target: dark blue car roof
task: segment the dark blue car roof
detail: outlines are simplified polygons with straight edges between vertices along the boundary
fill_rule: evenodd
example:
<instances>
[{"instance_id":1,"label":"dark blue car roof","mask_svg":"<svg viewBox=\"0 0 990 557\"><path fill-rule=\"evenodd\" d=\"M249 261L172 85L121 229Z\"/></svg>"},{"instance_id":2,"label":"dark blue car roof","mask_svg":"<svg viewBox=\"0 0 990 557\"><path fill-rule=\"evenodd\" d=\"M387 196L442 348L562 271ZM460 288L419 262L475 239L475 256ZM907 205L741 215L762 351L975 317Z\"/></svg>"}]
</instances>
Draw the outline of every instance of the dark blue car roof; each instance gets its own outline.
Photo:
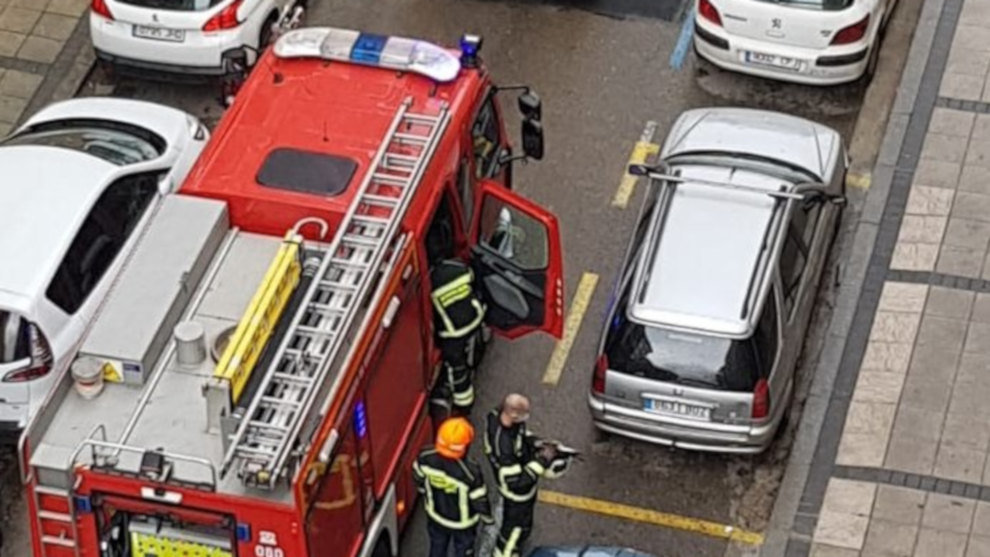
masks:
<instances>
[{"instance_id":1,"label":"dark blue car roof","mask_svg":"<svg viewBox=\"0 0 990 557\"><path fill-rule=\"evenodd\" d=\"M654 557L648 554L629 549L613 547L585 546L583 547L541 547L537 548L530 553L528 557Z\"/></svg>"}]
</instances>

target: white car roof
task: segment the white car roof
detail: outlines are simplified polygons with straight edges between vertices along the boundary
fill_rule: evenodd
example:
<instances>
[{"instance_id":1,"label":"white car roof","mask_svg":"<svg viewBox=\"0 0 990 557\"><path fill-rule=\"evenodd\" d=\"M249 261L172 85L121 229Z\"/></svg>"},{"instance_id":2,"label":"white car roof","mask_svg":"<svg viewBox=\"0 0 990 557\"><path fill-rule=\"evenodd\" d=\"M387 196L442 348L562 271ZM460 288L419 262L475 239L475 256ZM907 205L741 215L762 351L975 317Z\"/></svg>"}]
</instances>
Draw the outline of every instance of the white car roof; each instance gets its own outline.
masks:
<instances>
[{"instance_id":1,"label":"white car roof","mask_svg":"<svg viewBox=\"0 0 990 557\"><path fill-rule=\"evenodd\" d=\"M0 187L0 291L32 299L40 296L89 210L119 167L89 154L62 148L42 146L0 146L0 165L5 177Z\"/></svg>"}]
</instances>

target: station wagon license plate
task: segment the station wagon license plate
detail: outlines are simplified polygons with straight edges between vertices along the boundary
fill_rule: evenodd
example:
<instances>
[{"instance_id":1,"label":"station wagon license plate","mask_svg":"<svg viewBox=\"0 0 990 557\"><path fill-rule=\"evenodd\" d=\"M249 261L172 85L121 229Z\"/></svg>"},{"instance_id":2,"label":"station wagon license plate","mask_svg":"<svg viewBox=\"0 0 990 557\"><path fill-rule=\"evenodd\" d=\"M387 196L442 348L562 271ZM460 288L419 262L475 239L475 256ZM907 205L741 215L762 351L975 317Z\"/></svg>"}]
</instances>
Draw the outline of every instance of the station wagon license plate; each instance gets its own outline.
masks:
<instances>
[{"instance_id":1,"label":"station wagon license plate","mask_svg":"<svg viewBox=\"0 0 990 557\"><path fill-rule=\"evenodd\" d=\"M688 404L681 402L651 399L644 399L644 409L651 412L674 415L699 420L710 421L711 417L711 408Z\"/></svg>"},{"instance_id":2,"label":"station wagon license plate","mask_svg":"<svg viewBox=\"0 0 990 557\"><path fill-rule=\"evenodd\" d=\"M802 60L798 59L770 54L751 51L746 51L744 54L746 63L770 66L795 71L801 70Z\"/></svg>"},{"instance_id":3,"label":"station wagon license plate","mask_svg":"<svg viewBox=\"0 0 990 557\"><path fill-rule=\"evenodd\" d=\"M185 38L185 30L137 25L133 25L133 33L134 37L171 42L183 42Z\"/></svg>"}]
</instances>

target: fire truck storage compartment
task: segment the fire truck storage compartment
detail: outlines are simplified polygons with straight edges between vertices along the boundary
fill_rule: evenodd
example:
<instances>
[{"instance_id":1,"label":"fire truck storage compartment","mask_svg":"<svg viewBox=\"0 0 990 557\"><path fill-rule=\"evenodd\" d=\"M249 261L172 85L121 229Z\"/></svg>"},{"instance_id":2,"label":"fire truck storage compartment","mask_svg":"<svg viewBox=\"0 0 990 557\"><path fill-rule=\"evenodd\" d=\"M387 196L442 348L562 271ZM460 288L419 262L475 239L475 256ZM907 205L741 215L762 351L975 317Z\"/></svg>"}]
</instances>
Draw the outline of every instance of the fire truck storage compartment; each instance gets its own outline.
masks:
<instances>
[{"instance_id":1,"label":"fire truck storage compartment","mask_svg":"<svg viewBox=\"0 0 990 557\"><path fill-rule=\"evenodd\" d=\"M124 268L105 305L80 350L80 356L90 356L111 367L128 384L142 385L167 344L177 322L220 244L228 228L227 204L219 201L176 194L166 196L130 261Z\"/></svg>"},{"instance_id":2,"label":"fire truck storage compartment","mask_svg":"<svg viewBox=\"0 0 990 557\"><path fill-rule=\"evenodd\" d=\"M179 510L167 508L156 509L144 503L131 502L124 498L112 496L96 496L94 510L97 514L101 552L100 557L235 557L233 518L199 511L183 510L182 517L171 511Z\"/></svg>"}]
</instances>

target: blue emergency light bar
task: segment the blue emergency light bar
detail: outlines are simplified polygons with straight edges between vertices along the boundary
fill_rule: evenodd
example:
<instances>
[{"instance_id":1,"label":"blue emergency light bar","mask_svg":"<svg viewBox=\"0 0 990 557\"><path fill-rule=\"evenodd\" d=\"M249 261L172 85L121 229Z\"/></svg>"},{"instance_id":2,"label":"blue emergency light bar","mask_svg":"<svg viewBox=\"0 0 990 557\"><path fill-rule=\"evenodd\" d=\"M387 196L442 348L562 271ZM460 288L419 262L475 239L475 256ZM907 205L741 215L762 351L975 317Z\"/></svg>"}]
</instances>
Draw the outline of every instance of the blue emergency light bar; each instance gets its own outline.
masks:
<instances>
[{"instance_id":1,"label":"blue emergency light bar","mask_svg":"<svg viewBox=\"0 0 990 557\"><path fill-rule=\"evenodd\" d=\"M326 27L313 27L293 30L281 36L274 45L274 54L280 58L317 58L411 72L426 76L438 82L447 82L456 78L461 68L461 62L455 54L442 47L425 41L392 36L385 36L345 29ZM466 59L472 62L480 45L480 39L467 41L470 52L465 52Z\"/></svg>"}]
</instances>

